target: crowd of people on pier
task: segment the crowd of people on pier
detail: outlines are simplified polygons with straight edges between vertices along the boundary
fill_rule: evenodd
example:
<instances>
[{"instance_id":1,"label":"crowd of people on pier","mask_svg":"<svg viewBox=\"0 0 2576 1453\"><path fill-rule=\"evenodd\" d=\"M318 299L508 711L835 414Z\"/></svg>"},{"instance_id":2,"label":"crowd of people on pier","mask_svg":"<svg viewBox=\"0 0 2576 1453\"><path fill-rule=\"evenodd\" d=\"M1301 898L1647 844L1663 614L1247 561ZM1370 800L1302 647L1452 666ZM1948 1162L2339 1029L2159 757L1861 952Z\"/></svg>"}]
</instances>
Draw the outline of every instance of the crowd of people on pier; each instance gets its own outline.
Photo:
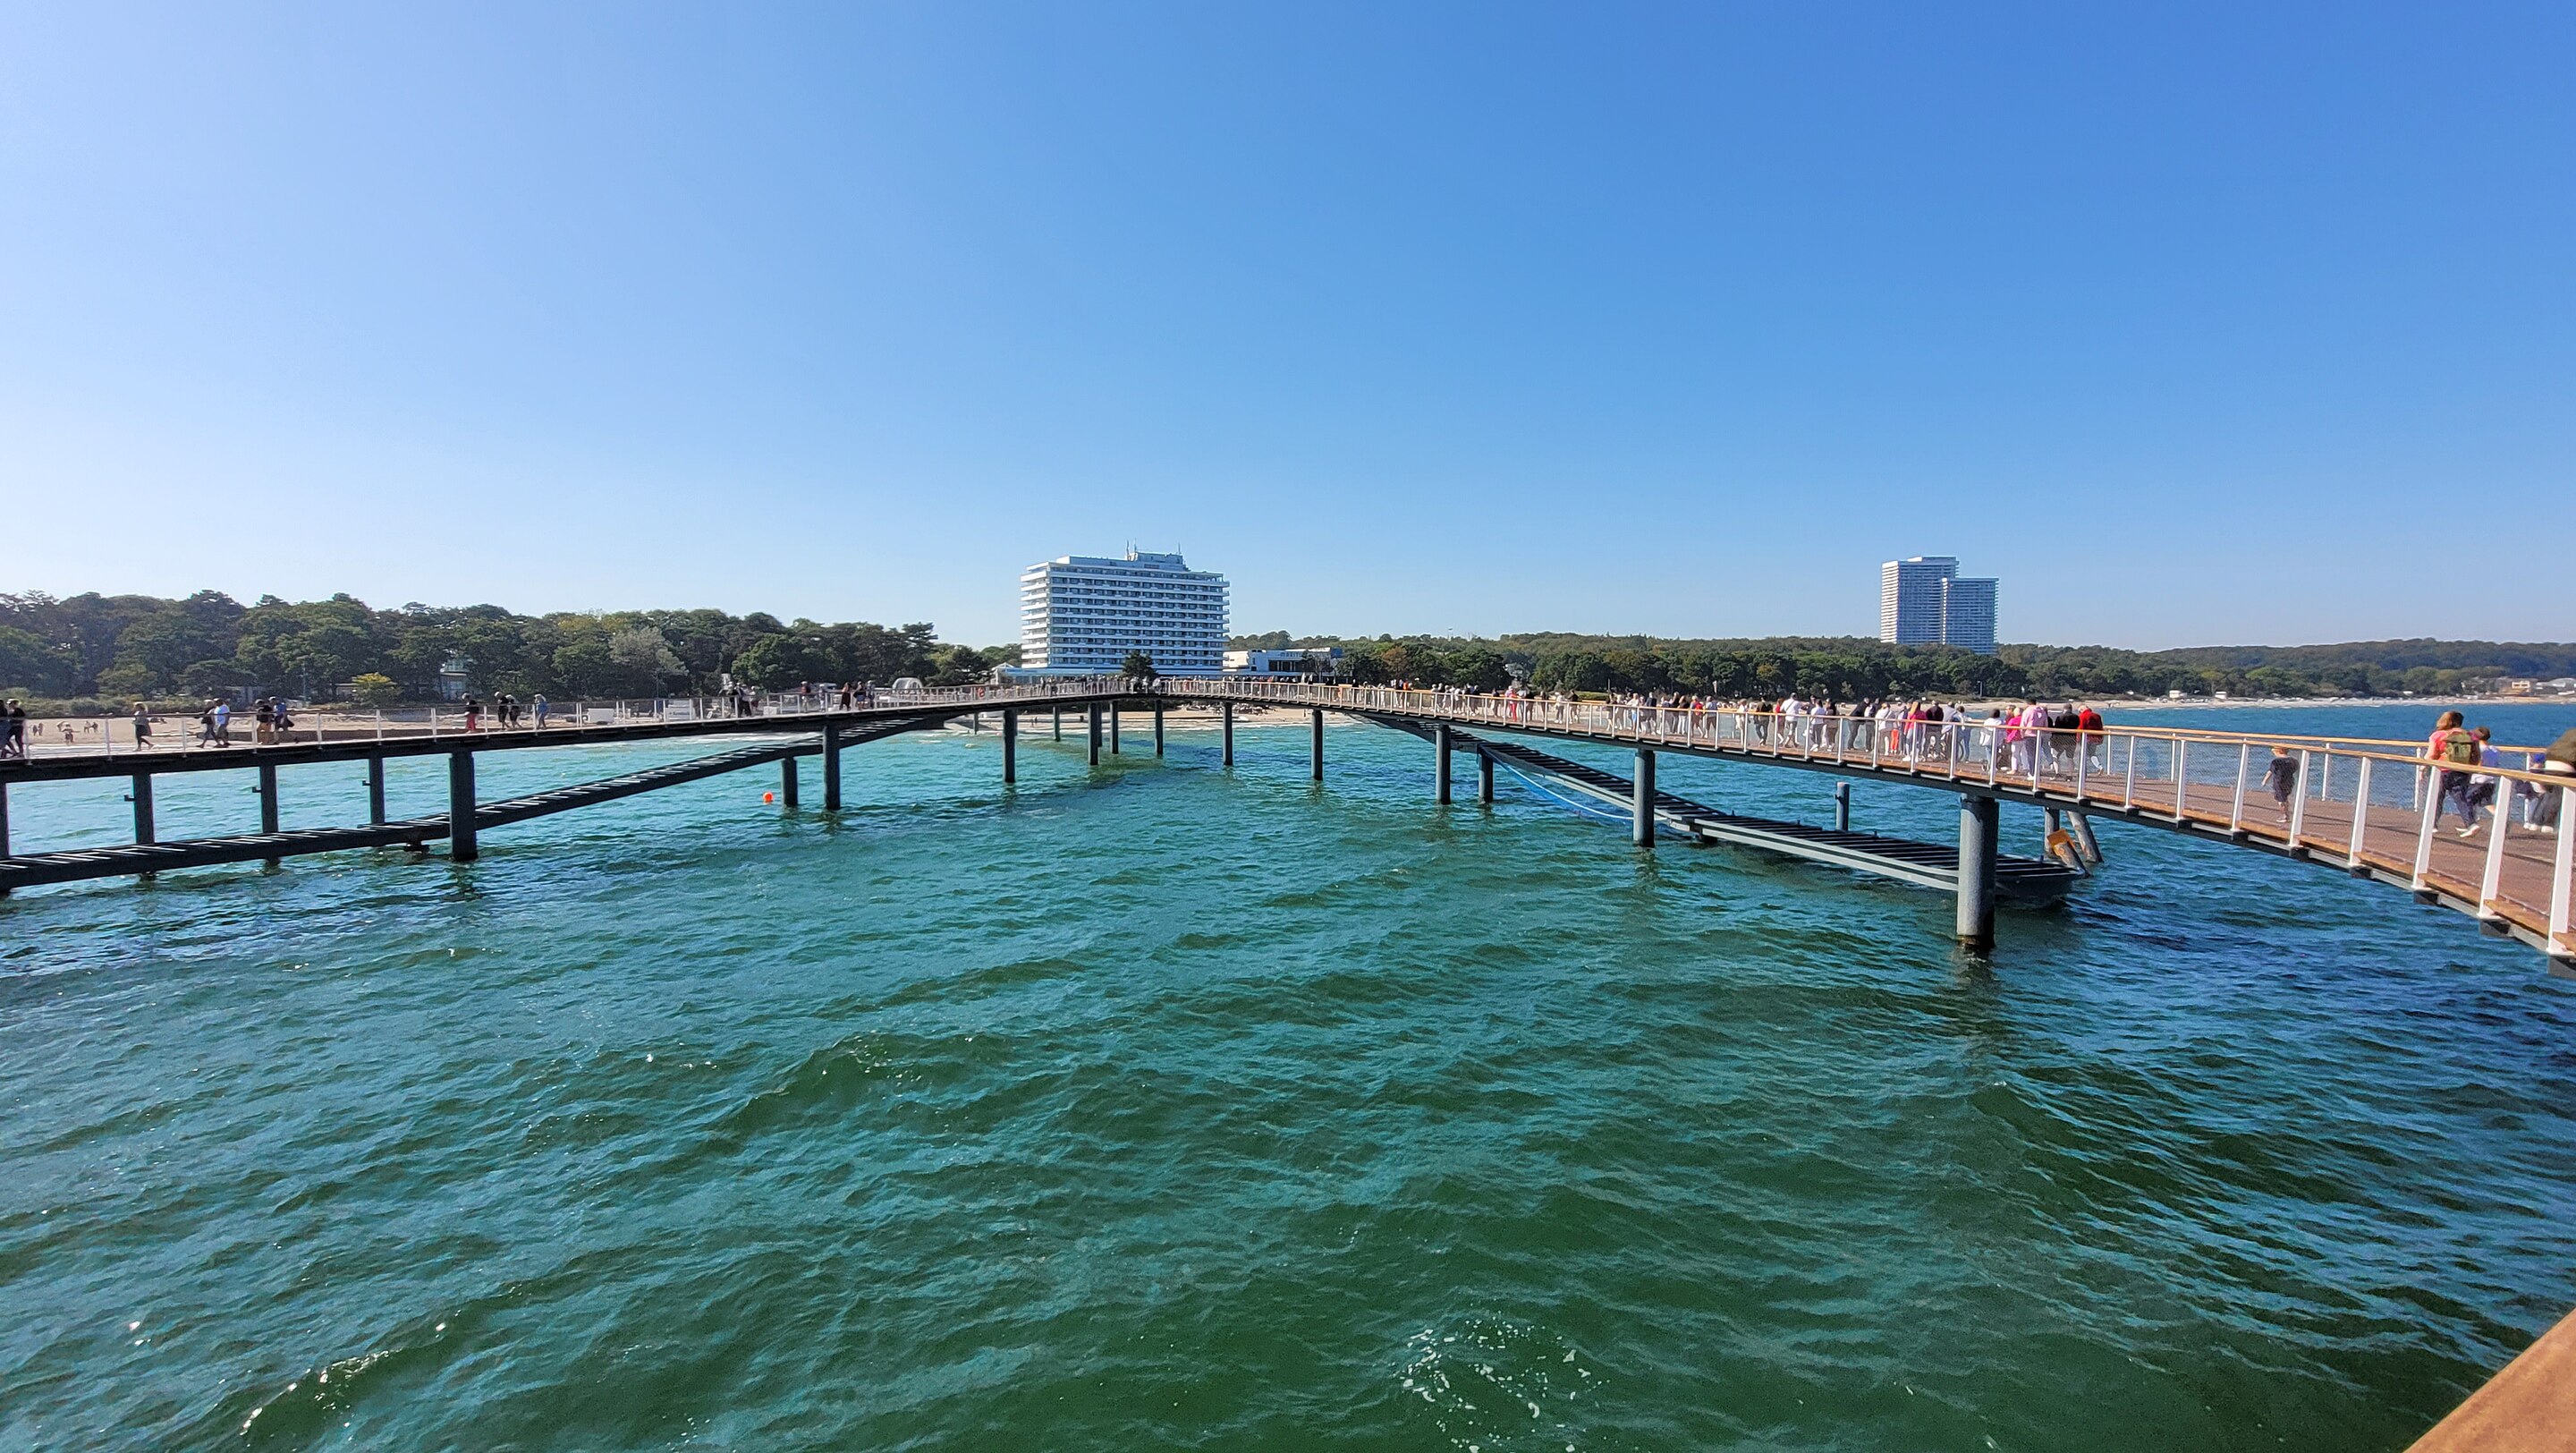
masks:
<instances>
[{"instance_id":1,"label":"crowd of people on pier","mask_svg":"<svg viewBox=\"0 0 2576 1453\"><path fill-rule=\"evenodd\" d=\"M1615 693L1596 703L1557 692L1533 693L1515 685L1494 693L1447 686L1426 689L1436 700L1478 704L1481 713L1498 722L1572 726L1603 712L1618 730L1647 730L1685 740L1727 740L1760 748L1870 755L1910 762L1933 760L1992 761L1999 769L2020 773L2073 771L2080 752L2097 768L2105 762L2105 722L2097 708L2079 703L2051 704L2035 700L1973 712L1961 705L1928 698L1867 698L1849 701L1792 694L1776 699L1721 699L1681 693ZM1410 683L1396 682L1387 690L1414 691ZM1373 688L1351 687L1344 690L1363 694Z\"/></svg>"},{"instance_id":2,"label":"crowd of people on pier","mask_svg":"<svg viewBox=\"0 0 2576 1453\"><path fill-rule=\"evenodd\" d=\"M1679 693L1626 693L1594 699L1528 691L1516 684L1497 692L1452 686L1420 687L1400 680L1383 687L1341 685L1336 692L1360 705L1374 692L1403 692L1499 725L1599 726L1682 741L1894 761L1984 767L2021 777L2066 776L2110 766L2109 732L2099 711L2089 704L2028 701L1976 709L1932 699L1867 699L1840 702L1821 696L1726 700ZM2457 820L2457 836L2473 839L2494 813L2536 835L2556 835L2565 791L2556 785L2500 775L2499 769L2569 777L2576 787L2576 729L2563 734L2546 751L2519 750L2512 761L2494 745L2489 727L2468 727L2459 711L2445 711L2421 754L2438 780L2436 826ZM2260 782L2281 822L2290 822L2305 766L2301 752L2275 744L2262 763Z\"/></svg>"},{"instance_id":3,"label":"crowd of people on pier","mask_svg":"<svg viewBox=\"0 0 2576 1453\"><path fill-rule=\"evenodd\" d=\"M2448 710L2439 715L2422 754L2435 768L2441 782L2435 814L2436 831L2451 817L2459 818L2458 837L2469 840L2488 824L2487 813L2494 811L2498 823L2508 827L2518 810L2528 833L2556 836L2565 791L2521 778L2505 779L2489 769L2514 767L2493 743L2490 727L2467 725L2461 711ZM2576 729L2570 729L2524 768L2549 776L2567 776L2576 786ZM2499 806L2499 788L2509 783L2510 793Z\"/></svg>"}]
</instances>

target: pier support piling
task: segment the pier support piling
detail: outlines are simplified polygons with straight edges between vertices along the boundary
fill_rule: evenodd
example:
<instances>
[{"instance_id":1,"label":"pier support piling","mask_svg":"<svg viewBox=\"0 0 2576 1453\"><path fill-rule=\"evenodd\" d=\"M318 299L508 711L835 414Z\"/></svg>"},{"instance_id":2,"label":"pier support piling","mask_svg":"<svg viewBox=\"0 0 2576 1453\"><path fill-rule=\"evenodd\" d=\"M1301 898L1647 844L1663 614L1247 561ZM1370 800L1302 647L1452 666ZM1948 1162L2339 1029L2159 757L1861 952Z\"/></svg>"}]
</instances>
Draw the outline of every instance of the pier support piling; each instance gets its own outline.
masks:
<instances>
[{"instance_id":1,"label":"pier support piling","mask_svg":"<svg viewBox=\"0 0 2576 1453\"><path fill-rule=\"evenodd\" d=\"M1230 768L1234 763L1234 704L1229 700L1221 703L1220 709L1221 719L1222 753L1221 765Z\"/></svg>"},{"instance_id":2,"label":"pier support piling","mask_svg":"<svg viewBox=\"0 0 2576 1453\"><path fill-rule=\"evenodd\" d=\"M263 836L272 836L280 832L280 814L277 787L277 774L275 765L263 763L257 769L257 792L260 798L260 831ZM263 866L270 869L280 867L281 859L274 857L263 859Z\"/></svg>"},{"instance_id":3,"label":"pier support piling","mask_svg":"<svg viewBox=\"0 0 2576 1453\"><path fill-rule=\"evenodd\" d=\"M1052 739L1056 742L1060 743L1062 739L1062 713L1060 705L1050 708Z\"/></svg>"},{"instance_id":4,"label":"pier support piling","mask_svg":"<svg viewBox=\"0 0 2576 1453\"><path fill-rule=\"evenodd\" d=\"M790 812L798 810L800 774L797 757L791 755L781 759L781 785L780 789L781 805Z\"/></svg>"},{"instance_id":5,"label":"pier support piling","mask_svg":"<svg viewBox=\"0 0 2576 1453\"><path fill-rule=\"evenodd\" d=\"M1851 786L1848 781L1835 783L1835 797L1834 830L1838 832L1850 832L1851 812Z\"/></svg>"},{"instance_id":6,"label":"pier support piling","mask_svg":"<svg viewBox=\"0 0 2576 1453\"><path fill-rule=\"evenodd\" d=\"M366 764L366 782L370 825L380 825L386 822L385 758L378 756L368 758Z\"/></svg>"},{"instance_id":7,"label":"pier support piling","mask_svg":"<svg viewBox=\"0 0 2576 1453\"><path fill-rule=\"evenodd\" d=\"M2067 826L2079 856L2089 865L2098 866L2103 860L2094 831L2085 813L2070 811L2066 814Z\"/></svg>"},{"instance_id":8,"label":"pier support piling","mask_svg":"<svg viewBox=\"0 0 2576 1453\"><path fill-rule=\"evenodd\" d=\"M842 806L840 745L840 730L836 724L826 723L822 729L822 747L821 762L824 811L838 812ZM1008 738L1007 716L1006 712L1006 742Z\"/></svg>"},{"instance_id":9,"label":"pier support piling","mask_svg":"<svg viewBox=\"0 0 2576 1453\"><path fill-rule=\"evenodd\" d=\"M1324 714L1321 708L1311 710L1311 781L1322 782L1324 775Z\"/></svg>"},{"instance_id":10,"label":"pier support piling","mask_svg":"<svg viewBox=\"0 0 2576 1453\"><path fill-rule=\"evenodd\" d=\"M1653 806L1656 795L1655 778L1655 753L1650 749L1638 748L1635 755L1635 775L1632 791L1632 839L1636 846L1651 850L1655 840L1655 822Z\"/></svg>"},{"instance_id":11,"label":"pier support piling","mask_svg":"<svg viewBox=\"0 0 2576 1453\"><path fill-rule=\"evenodd\" d=\"M1449 806L1452 799L1452 760L1451 733L1448 724L1442 723L1433 727L1433 742L1435 754L1435 800L1438 805Z\"/></svg>"},{"instance_id":12,"label":"pier support piling","mask_svg":"<svg viewBox=\"0 0 2576 1453\"><path fill-rule=\"evenodd\" d=\"M1999 808L1995 798L1961 796L1955 929L1957 939L1967 948L1982 951L1993 948L1994 935Z\"/></svg>"},{"instance_id":13,"label":"pier support piling","mask_svg":"<svg viewBox=\"0 0 2576 1453\"><path fill-rule=\"evenodd\" d=\"M1490 753L1480 751L1477 755L1478 767L1478 802L1489 806L1494 800L1495 774L1495 761Z\"/></svg>"},{"instance_id":14,"label":"pier support piling","mask_svg":"<svg viewBox=\"0 0 2576 1453\"><path fill-rule=\"evenodd\" d=\"M1100 764L1102 741L1102 708L1097 702L1089 705L1087 711L1088 759L1091 766L1096 767Z\"/></svg>"},{"instance_id":15,"label":"pier support piling","mask_svg":"<svg viewBox=\"0 0 2576 1453\"><path fill-rule=\"evenodd\" d=\"M449 763L449 800L450 856L453 861L470 863L479 857L478 829L474 756L469 750L451 753Z\"/></svg>"},{"instance_id":16,"label":"pier support piling","mask_svg":"<svg viewBox=\"0 0 2576 1453\"><path fill-rule=\"evenodd\" d=\"M148 845L157 842L156 835L152 773L138 772L132 777L132 789L134 840L138 845Z\"/></svg>"},{"instance_id":17,"label":"pier support piling","mask_svg":"<svg viewBox=\"0 0 2576 1453\"><path fill-rule=\"evenodd\" d=\"M1005 708L1001 715L1002 779L1005 787L1016 783L1016 744L1018 732L1018 713L1016 709Z\"/></svg>"},{"instance_id":18,"label":"pier support piling","mask_svg":"<svg viewBox=\"0 0 2576 1453\"><path fill-rule=\"evenodd\" d=\"M1157 698L1152 709L1154 750L1157 758L1165 755L1165 716L1163 703Z\"/></svg>"},{"instance_id":19,"label":"pier support piling","mask_svg":"<svg viewBox=\"0 0 2576 1453\"><path fill-rule=\"evenodd\" d=\"M1107 726L1108 732L1108 749L1111 755L1121 755L1120 734L1120 712L1118 703L1113 699L1108 706Z\"/></svg>"},{"instance_id":20,"label":"pier support piling","mask_svg":"<svg viewBox=\"0 0 2576 1453\"><path fill-rule=\"evenodd\" d=\"M0 782L0 859L11 855L7 795L7 784ZM0 886L0 898L5 898L11 891L8 887Z\"/></svg>"}]
</instances>

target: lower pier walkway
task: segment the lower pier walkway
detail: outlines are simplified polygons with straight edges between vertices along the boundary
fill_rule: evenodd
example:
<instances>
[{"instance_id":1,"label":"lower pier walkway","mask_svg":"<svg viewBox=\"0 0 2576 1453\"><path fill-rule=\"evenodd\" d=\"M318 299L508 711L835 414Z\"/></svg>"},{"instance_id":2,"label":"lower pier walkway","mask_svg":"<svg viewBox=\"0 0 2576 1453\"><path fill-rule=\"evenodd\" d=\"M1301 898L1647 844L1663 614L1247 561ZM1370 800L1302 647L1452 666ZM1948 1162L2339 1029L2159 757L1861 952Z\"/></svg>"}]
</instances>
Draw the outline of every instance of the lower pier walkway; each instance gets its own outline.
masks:
<instances>
[{"instance_id":1,"label":"lower pier walkway","mask_svg":"<svg viewBox=\"0 0 2576 1453\"><path fill-rule=\"evenodd\" d=\"M1904 881L1946 892L1958 890L1959 856L1956 846L1724 812L1657 788L1650 809L1659 826L1702 843L1724 843ZM1626 811L1637 797L1633 779L1499 738L1482 738L1452 729L1445 736L1450 750L1475 754ZM2082 873L2059 862L1999 854L1996 871L1998 895L2017 904L2047 903L2061 898ZM1406 718L1363 717L1439 744L1440 730ZM1480 770L1480 799L1491 800L1491 769Z\"/></svg>"},{"instance_id":2,"label":"lower pier walkway","mask_svg":"<svg viewBox=\"0 0 2576 1453\"><path fill-rule=\"evenodd\" d=\"M1175 681L1169 690L1366 716L1627 746L1642 753L1670 752L1956 791L1966 804L2019 801L2065 817L2079 840L2091 839L2090 817L2110 818L2327 866L2404 889L2420 901L2467 913L2484 931L2541 948L2562 973L2576 965L2576 837L2557 825L2576 825L2576 776L2545 770L2537 747L2508 748L2508 766L2469 768L2427 762L2409 742L2111 726L2098 731L2024 730L1986 722L1899 725L1847 718L1314 683ZM2464 837L2448 791L2467 780L2493 797L2476 830ZM2275 748L2290 764L2286 798L2270 790Z\"/></svg>"}]
</instances>

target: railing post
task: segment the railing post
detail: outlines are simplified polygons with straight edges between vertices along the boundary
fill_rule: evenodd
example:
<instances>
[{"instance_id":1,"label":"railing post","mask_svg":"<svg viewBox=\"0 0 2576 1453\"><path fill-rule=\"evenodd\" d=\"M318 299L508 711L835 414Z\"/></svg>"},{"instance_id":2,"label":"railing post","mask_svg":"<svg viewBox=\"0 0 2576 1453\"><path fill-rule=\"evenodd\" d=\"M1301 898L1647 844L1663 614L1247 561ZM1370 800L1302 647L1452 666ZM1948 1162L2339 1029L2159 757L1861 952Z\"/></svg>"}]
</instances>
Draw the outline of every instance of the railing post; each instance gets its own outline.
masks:
<instances>
[{"instance_id":1,"label":"railing post","mask_svg":"<svg viewBox=\"0 0 2576 1453\"><path fill-rule=\"evenodd\" d=\"M2124 811L2134 807L2134 794L2136 779L2138 737L2131 732L2126 738L2128 748L2123 789L2122 804Z\"/></svg>"},{"instance_id":2,"label":"railing post","mask_svg":"<svg viewBox=\"0 0 2576 1453\"><path fill-rule=\"evenodd\" d=\"M2370 804L2373 759L2364 755L2360 760L2356 797L2347 853L2347 868L2362 870L2367 816Z\"/></svg>"},{"instance_id":3,"label":"railing post","mask_svg":"<svg viewBox=\"0 0 2576 1453\"><path fill-rule=\"evenodd\" d=\"M449 763L449 808L451 859L458 862L470 862L479 857L474 756L469 749L451 753Z\"/></svg>"},{"instance_id":4,"label":"railing post","mask_svg":"<svg viewBox=\"0 0 2576 1453\"><path fill-rule=\"evenodd\" d=\"M2494 907L2500 895L2502 869L2510 830L2510 782L2498 776L2492 779L2497 790L2489 825L2490 835L2477 906L2477 915L2483 922L2501 918Z\"/></svg>"},{"instance_id":5,"label":"railing post","mask_svg":"<svg viewBox=\"0 0 2576 1453\"><path fill-rule=\"evenodd\" d=\"M2299 777L2291 801L2288 828L2288 843L2294 850L2299 847L2310 778L2315 768L2314 753L2309 749L2302 748L2299 757ZM2330 754L2326 759L2330 772Z\"/></svg>"},{"instance_id":6,"label":"railing post","mask_svg":"<svg viewBox=\"0 0 2576 1453\"><path fill-rule=\"evenodd\" d=\"M2251 745L2250 741L2240 742L2239 765L2229 819L2229 830L2232 836L2241 832L2244 802L2249 777Z\"/></svg>"},{"instance_id":7,"label":"railing post","mask_svg":"<svg viewBox=\"0 0 2576 1453\"><path fill-rule=\"evenodd\" d=\"M2410 886L2417 893L2425 891L2441 795L2440 770L2432 768L2429 786L2423 782L2423 769L2419 769L2418 796L2421 802L2419 832Z\"/></svg>"},{"instance_id":8,"label":"railing post","mask_svg":"<svg viewBox=\"0 0 2576 1453\"><path fill-rule=\"evenodd\" d=\"M2178 824L2187 822L2187 738L2175 737L2173 758L2175 779L2176 801L2173 820Z\"/></svg>"},{"instance_id":9,"label":"railing post","mask_svg":"<svg viewBox=\"0 0 2576 1453\"><path fill-rule=\"evenodd\" d=\"M2550 909L2549 951L2555 957L2576 959L2576 940L2571 940L2571 894L2576 894L2576 886L2571 886L2571 880L2576 880L2576 785L2558 787L2560 795L2556 824L2558 831ZM5 854L5 813L0 813L0 854Z\"/></svg>"}]
</instances>

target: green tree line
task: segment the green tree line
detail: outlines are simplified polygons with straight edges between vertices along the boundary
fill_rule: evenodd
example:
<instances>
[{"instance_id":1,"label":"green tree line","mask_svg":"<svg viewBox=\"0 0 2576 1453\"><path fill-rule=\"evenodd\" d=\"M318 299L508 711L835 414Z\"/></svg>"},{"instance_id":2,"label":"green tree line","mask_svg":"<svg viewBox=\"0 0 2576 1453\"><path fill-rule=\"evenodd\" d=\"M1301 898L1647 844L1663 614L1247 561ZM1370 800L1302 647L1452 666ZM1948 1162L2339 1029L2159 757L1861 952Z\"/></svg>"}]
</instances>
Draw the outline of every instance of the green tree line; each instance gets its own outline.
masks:
<instances>
[{"instance_id":1,"label":"green tree line","mask_svg":"<svg viewBox=\"0 0 2576 1453\"><path fill-rule=\"evenodd\" d=\"M432 698L443 663L461 657L471 690L572 698L713 693L724 675L767 689L799 681L892 680L909 675L944 685L980 679L995 665L1017 660L1017 647L983 649L939 642L931 624L826 623L704 609L520 615L497 606L374 608L344 593L321 601L289 602L269 595L246 607L219 591L200 591L183 599L88 593L60 599L40 593L0 594L0 695L55 698L160 699L244 692L329 700L359 682L394 700Z\"/></svg>"},{"instance_id":2,"label":"green tree line","mask_svg":"<svg viewBox=\"0 0 2576 1453\"><path fill-rule=\"evenodd\" d=\"M1944 647L1899 647L1864 638L1669 639L1540 633L1483 639L1295 637L1279 631L1235 638L1236 650L1340 646L1345 676L1364 682L1406 681L1496 689L1516 678L1542 691L1675 691L1733 698L1820 692L1843 699L1898 695L2065 697L2227 693L2238 696L2426 695L2473 689L2504 679L2576 676L2576 644L2407 640L2285 647L2205 647L2143 652L2096 646L2005 645L1992 657Z\"/></svg>"}]
</instances>

